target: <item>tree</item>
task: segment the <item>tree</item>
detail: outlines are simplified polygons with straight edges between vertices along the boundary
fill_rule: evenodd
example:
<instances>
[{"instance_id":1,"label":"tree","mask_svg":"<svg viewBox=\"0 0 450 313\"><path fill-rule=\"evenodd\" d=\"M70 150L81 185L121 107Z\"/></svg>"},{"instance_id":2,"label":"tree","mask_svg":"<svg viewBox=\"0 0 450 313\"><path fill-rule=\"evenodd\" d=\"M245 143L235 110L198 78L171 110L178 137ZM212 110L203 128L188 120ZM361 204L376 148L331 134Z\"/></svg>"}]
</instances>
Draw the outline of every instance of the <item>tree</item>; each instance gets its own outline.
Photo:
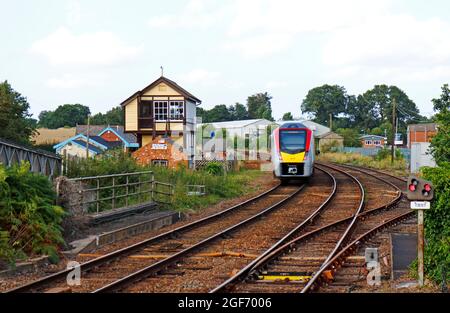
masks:
<instances>
[{"instance_id":1,"label":"tree","mask_svg":"<svg viewBox=\"0 0 450 313\"><path fill-rule=\"evenodd\" d=\"M381 127L376 127L374 128L370 131L371 136L372 135L374 135L383 136L384 134L384 132Z\"/></svg>"},{"instance_id":2,"label":"tree","mask_svg":"<svg viewBox=\"0 0 450 313\"><path fill-rule=\"evenodd\" d=\"M338 116L346 113L351 97L347 95L347 93L344 87L336 85L331 85L325 84L325 85L311 89L303 101L301 107L301 112L311 114L315 122L326 125L329 125L330 113L334 122L343 117L338 118Z\"/></svg>"},{"instance_id":3,"label":"tree","mask_svg":"<svg viewBox=\"0 0 450 313\"><path fill-rule=\"evenodd\" d=\"M245 106L237 102L234 106L232 104L228 108L225 104L217 105L210 110L206 110L202 108L197 108L197 116L202 118L202 123L209 123L226 121L239 120L243 120L248 119L248 113Z\"/></svg>"},{"instance_id":4,"label":"tree","mask_svg":"<svg viewBox=\"0 0 450 313\"><path fill-rule=\"evenodd\" d=\"M266 119L272 121L274 120L272 116L271 101L272 97L266 92L264 93L258 93L247 98L247 106L249 118L254 119Z\"/></svg>"},{"instance_id":5,"label":"tree","mask_svg":"<svg viewBox=\"0 0 450 313\"><path fill-rule=\"evenodd\" d=\"M236 103L234 107L230 107L232 108L232 120L244 120L249 118L249 116L248 112L246 108L243 104L239 103Z\"/></svg>"},{"instance_id":6,"label":"tree","mask_svg":"<svg viewBox=\"0 0 450 313\"><path fill-rule=\"evenodd\" d=\"M217 105L210 110L209 110L207 114L207 118L208 122L218 122L227 121L231 120L231 115L226 105L224 104L220 104L222 105Z\"/></svg>"},{"instance_id":7,"label":"tree","mask_svg":"<svg viewBox=\"0 0 450 313\"><path fill-rule=\"evenodd\" d=\"M30 137L34 134L36 126L29 112L29 108L30 106L26 98L12 88L10 84L5 80L0 86L0 137L6 139L12 140L16 142L26 144L30 143Z\"/></svg>"},{"instance_id":8,"label":"tree","mask_svg":"<svg viewBox=\"0 0 450 313\"><path fill-rule=\"evenodd\" d=\"M90 122L93 125L121 125L124 123L123 116L123 110L120 106L116 106L118 107L113 108L105 113L106 114L101 113L97 113L91 117Z\"/></svg>"},{"instance_id":9,"label":"tree","mask_svg":"<svg viewBox=\"0 0 450 313\"><path fill-rule=\"evenodd\" d=\"M293 116L292 116L291 112L288 112L284 114L282 118L282 120L287 121L291 121L293 120Z\"/></svg>"},{"instance_id":10,"label":"tree","mask_svg":"<svg viewBox=\"0 0 450 313\"><path fill-rule=\"evenodd\" d=\"M372 128L384 123L390 123L392 128L392 124L393 98L396 102L396 117L398 117L398 131L403 133L404 136L406 133L407 124L420 122L423 119L416 105L402 90L395 86L388 86L383 84L374 86L374 88L367 91L358 98L358 103L359 109L362 114L354 117L358 125ZM390 135L388 138L392 138Z\"/></svg>"},{"instance_id":11,"label":"tree","mask_svg":"<svg viewBox=\"0 0 450 313\"><path fill-rule=\"evenodd\" d=\"M433 105L433 110L439 112L435 115L435 119L437 124L438 130L437 134L433 138L431 144L431 152L436 162L441 165L445 162L450 162L450 90L448 84L444 84L442 88L442 92L440 98L432 99Z\"/></svg>"},{"instance_id":12,"label":"tree","mask_svg":"<svg viewBox=\"0 0 450 313\"><path fill-rule=\"evenodd\" d=\"M344 137L344 146L347 147L360 147L361 145L360 135L357 129L351 128L340 128L336 130L337 131L335 132Z\"/></svg>"},{"instance_id":13,"label":"tree","mask_svg":"<svg viewBox=\"0 0 450 313\"><path fill-rule=\"evenodd\" d=\"M79 104L65 104L60 106L54 111L44 111L39 114L39 126L54 129L61 127L73 127L79 124L85 124L90 111L89 107Z\"/></svg>"}]
</instances>

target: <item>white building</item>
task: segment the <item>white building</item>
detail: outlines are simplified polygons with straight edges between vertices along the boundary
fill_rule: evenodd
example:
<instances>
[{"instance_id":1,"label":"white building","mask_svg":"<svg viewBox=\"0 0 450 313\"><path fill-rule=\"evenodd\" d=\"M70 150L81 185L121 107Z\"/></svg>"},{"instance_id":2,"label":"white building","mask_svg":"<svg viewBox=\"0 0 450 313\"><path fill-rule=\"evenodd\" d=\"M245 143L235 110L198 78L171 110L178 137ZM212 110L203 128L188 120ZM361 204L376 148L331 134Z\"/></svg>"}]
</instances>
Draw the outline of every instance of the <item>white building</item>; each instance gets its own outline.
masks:
<instances>
[{"instance_id":1,"label":"white building","mask_svg":"<svg viewBox=\"0 0 450 313\"><path fill-rule=\"evenodd\" d=\"M234 138L235 136L243 138L251 136L256 136L260 135L265 134L266 128L271 125L276 125L276 123L270 121L265 119L251 119L249 120L243 120L220 122L206 123L198 124L197 129L199 132L205 126L209 126L211 127L206 129L207 133L210 129L218 130L225 129L230 137Z\"/></svg>"}]
</instances>

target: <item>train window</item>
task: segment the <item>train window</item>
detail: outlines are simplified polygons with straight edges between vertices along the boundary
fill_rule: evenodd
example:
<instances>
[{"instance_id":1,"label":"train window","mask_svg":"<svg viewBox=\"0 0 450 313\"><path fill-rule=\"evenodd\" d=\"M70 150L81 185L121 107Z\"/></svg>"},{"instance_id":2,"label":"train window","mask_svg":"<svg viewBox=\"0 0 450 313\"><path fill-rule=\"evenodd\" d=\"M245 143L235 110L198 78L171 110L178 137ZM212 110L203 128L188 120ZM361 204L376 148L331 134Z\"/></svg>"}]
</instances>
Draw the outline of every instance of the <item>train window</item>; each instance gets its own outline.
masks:
<instances>
[{"instance_id":1,"label":"train window","mask_svg":"<svg viewBox=\"0 0 450 313\"><path fill-rule=\"evenodd\" d=\"M282 152L291 153L297 153L301 152L305 150L306 136L306 131L304 130L290 130L288 131L280 131L280 149Z\"/></svg>"}]
</instances>

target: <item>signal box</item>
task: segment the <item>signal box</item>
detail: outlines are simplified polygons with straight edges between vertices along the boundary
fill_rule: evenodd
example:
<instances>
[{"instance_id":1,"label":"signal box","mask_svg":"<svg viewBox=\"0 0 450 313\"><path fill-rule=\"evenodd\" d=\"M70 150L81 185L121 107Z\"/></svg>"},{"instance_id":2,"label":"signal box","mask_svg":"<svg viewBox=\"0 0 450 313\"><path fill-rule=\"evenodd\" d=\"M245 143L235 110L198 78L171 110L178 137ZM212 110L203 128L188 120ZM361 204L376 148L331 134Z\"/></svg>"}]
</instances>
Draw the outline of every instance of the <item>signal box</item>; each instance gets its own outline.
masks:
<instances>
[{"instance_id":1,"label":"signal box","mask_svg":"<svg viewBox=\"0 0 450 313\"><path fill-rule=\"evenodd\" d=\"M432 183L423 179L419 178L415 176L411 176L408 178L407 193L407 199L414 201L431 201L434 196L434 189Z\"/></svg>"}]
</instances>

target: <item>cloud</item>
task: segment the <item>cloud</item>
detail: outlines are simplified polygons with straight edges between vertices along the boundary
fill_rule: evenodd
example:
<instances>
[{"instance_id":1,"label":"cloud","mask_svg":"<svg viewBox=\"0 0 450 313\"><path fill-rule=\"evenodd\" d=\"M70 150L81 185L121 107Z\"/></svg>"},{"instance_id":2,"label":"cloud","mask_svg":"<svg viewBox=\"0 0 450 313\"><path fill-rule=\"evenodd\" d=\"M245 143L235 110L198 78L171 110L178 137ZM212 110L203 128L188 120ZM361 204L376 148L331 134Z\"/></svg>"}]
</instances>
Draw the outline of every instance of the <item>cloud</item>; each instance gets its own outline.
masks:
<instances>
[{"instance_id":1,"label":"cloud","mask_svg":"<svg viewBox=\"0 0 450 313\"><path fill-rule=\"evenodd\" d=\"M256 57L263 57L272 55L275 53L283 51L288 48L292 44L293 36L289 34L275 33L269 33L253 36L247 37L240 39L234 40L230 40L223 43L223 48L229 51L236 51L240 53L245 57L249 58Z\"/></svg>"},{"instance_id":2,"label":"cloud","mask_svg":"<svg viewBox=\"0 0 450 313\"><path fill-rule=\"evenodd\" d=\"M134 58L141 52L141 48L128 45L121 40L111 32L95 32L76 35L64 27L62 27L57 30L46 37L35 42L31 48L31 52L37 54L44 56L52 65L59 66L63 65L76 66L82 65L93 66L100 65L98 66L112 65Z\"/></svg>"},{"instance_id":3,"label":"cloud","mask_svg":"<svg viewBox=\"0 0 450 313\"><path fill-rule=\"evenodd\" d=\"M219 72L204 70L206 69L193 69L187 73L179 75L180 79L181 82L191 84L195 84L212 85L216 84L219 77L221 76Z\"/></svg>"},{"instance_id":4,"label":"cloud","mask_svg":"<svg viewBox=\"0 0 450 313\"><path fill-rule=\"evenodd\" d=\"M280 81L274 80L275 81L270 81L266 84L266 88L269 89L275 89L284 87L288 86L288 82L284 81Z\"/></svg>"},{"instance_id":5,"label":"cloud","mask_svg":"<svg viewBox=\"0 0 450 313\"><path fill-rule=\"evenodd\" d=\"M406 15L388 15L375 19L371 19L359 24L340 29L332 33L330 38L323 48L322 62L331 68L335 76L368 76L382 78L389 78L397 80L426 80L434 78L449 78L450 56L450 24L438 19L419 20L412 16Z\"/></svg>"},{"instance_id":6,"label":"cloud","mask_svg":"<svg viewBox=\"0 0 450 313\"><path fill-rule=\"evenodd\" d=\"M80 0L72 0L68 3L67 8L67 23L70 25L74 25L79 23L81 19L81 5L79 1Z\"/></svg>"},{"instance_id":7,"label":"cloud","mask_svg":"<svg viewBox=\"0 0 450 313\"><path fill-rule=\"evenodd\" d=\"M66 73L59 77L55 78L51 78L46 81L46 85L51 88L58 89L74 89L82 87L90 87L100 85L105 79L104 75L98 74L90 74L84 73L86 74L78 75L70 74Z\"/></svg>"},{"instance_id":8,"label":"cloud","mask_svg":"<svg viewBox=\"0 0 450 313\"><path fill-rule=\"evenodd\" d=\"M366 1L354 0L343 0L339 1L331 0L318 0L314 1L306 0L253 0L249 1L237 1L235 11L237 12L231 23L229 30L229 35L233 36L237 36L254 31L299 33L300 32L321 32L333 30L350 24L365 20L369 16L378 15L386 11L389 6L390 1L382 0L372 3L369 8Z\"/></svg>"},{"instance_id":9,"label":"cloud","mask_svg":"<svg viewBox=\"0 0 450 313\"><path fill-rule=\"evenodd\" d=\"M211 2L204 0L190 0L180 12L176 14L167 14L159 16L154 16L149 19L147 23L149 27L154 28L204 28L213 25L223 18L228 5L224 5L216 9L210 6Z\"/></svg>"},{"instance_id":10,"label":"cloud","mask_svg":"<svg viewBox=\"0 0 450 313\"><path fill-rule=\"evenodd\" d=\"M368 9L367 2L356 0L344 0L340 1L324 0L311 1L307 0L252 0L235 2L235 14L230 23L227 32L228 38L225 42L224 46L241 53L247 57L265 57L288 50L301 33L326 33L363 21L370 16L379 15L388 9L390 1L384 0L371 3Z\"/></svg>"}]
</instances>

